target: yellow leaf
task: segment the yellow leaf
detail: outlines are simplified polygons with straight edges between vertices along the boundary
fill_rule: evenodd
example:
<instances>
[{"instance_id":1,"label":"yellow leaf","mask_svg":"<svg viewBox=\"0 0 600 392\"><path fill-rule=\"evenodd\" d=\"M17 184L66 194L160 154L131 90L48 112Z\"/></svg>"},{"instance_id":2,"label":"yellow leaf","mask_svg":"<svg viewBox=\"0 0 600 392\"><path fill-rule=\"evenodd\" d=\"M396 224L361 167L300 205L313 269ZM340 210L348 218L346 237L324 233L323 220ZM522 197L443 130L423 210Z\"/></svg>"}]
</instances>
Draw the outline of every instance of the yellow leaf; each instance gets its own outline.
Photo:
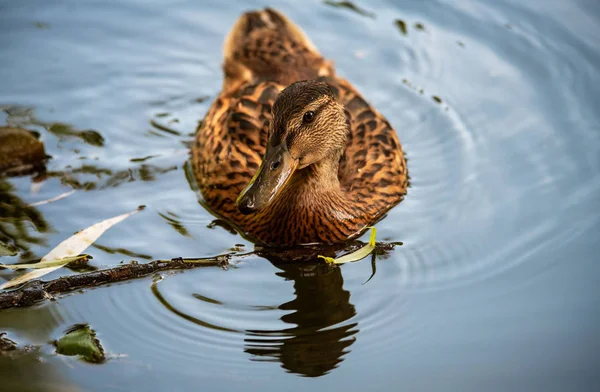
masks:
<instances>
[{"instance_id":1,"label":"yellow leaf","mask_svg":"<svg viewBox=\"0 0 600 392\"><path fill-rule=\"evenodd\" d=\"M369 227L371 231L369 242L364 246L353 252L345 255L339 258L333 258L319 255L318 258L324 259L327 263L336 264L342 264L355 261L359 261L367 256L372 253L375 248L376 242L376 227Z\"/></svg>"}]
</instances>

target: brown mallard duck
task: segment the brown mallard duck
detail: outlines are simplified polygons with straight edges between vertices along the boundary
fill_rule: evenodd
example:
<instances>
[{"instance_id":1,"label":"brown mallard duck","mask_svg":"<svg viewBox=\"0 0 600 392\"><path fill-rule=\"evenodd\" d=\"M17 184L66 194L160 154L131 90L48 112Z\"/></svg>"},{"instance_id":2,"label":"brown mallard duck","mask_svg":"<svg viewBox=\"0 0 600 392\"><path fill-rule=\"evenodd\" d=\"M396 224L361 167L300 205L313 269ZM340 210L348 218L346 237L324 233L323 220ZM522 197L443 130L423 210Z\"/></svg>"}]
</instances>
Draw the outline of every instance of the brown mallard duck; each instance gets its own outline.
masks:
<instances>
[{"instance_id":1,"label":"brown mallard duck","mask_svg":"<svg viewBox=\"0 0 600 392\"><path fill-rule=\"evenodd\" d=\"M394 130L385 118L366 102L350 83L335 75L333 64L322 57L315 47L298 27L281 13L268 8L261 11L247 12L236 22L224 43L224 80L221 93L213 103L197 131L192 151L193 170L205 203L213 212L229 220L245 235L258 242L273 246L284 246L313 243L338 243L361 234L364 229L382 218L387 211L402 200L408 186L408 175L403 151Z\"/></svg>"}]
</instances>

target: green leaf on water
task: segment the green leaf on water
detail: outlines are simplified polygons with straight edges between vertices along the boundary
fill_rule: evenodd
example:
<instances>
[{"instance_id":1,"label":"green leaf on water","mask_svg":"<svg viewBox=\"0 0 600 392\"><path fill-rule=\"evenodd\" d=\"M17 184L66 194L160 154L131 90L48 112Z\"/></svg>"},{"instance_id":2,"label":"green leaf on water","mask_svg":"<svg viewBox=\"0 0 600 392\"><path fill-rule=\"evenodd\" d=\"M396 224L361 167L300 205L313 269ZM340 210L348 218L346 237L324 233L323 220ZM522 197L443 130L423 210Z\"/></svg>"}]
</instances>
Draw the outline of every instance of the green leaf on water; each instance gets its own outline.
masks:
<instances>
[{"instance_id":1,"label":"green leaf on water","mask_svg":"<svg viewBox=\"0 0 600 392\"><path fill-rule=\"evenodd\" d=\"M376 227L369 227L371 231L369 242L366 245L355 251L338 258L333 258L319 255L318 258L324 259L327 263L334 264L342 264L350 262L358 261L366 257L374 251L376 243Z\"/></svg>"},{"instance_id":2,"label":"green leaf on water","mask_svg":"<svg viewBox=\"0 0 600 392\"><path fill-rule=\"evenodd\" d=\"M63 355L72 356L78 355L82 359L88 362L95 363L99 363L104 362L105 358L104 351L99 341L96 337L96 332L86 324L72 326L72 328L67 330L65 336L64 336L55 342L56 348L56 352Z\"/></svg>"},{"instance_id":3,"label":"green leaf on water","mask_svg":"<svg viewBox=\"0 0 600 392\"><path fill-rule=\"evenodd\" d=\"M0 264L0 268L5 268L13 270L30 269L41 269L59 266L63 266L69 264L79 264L84 263L88 260L92 258L89 254L82 254L76 256L59 259L45 261L41 261L37 263L19 264L12 264L8 265L4 264Z\"/></svg>"}]
</instances>

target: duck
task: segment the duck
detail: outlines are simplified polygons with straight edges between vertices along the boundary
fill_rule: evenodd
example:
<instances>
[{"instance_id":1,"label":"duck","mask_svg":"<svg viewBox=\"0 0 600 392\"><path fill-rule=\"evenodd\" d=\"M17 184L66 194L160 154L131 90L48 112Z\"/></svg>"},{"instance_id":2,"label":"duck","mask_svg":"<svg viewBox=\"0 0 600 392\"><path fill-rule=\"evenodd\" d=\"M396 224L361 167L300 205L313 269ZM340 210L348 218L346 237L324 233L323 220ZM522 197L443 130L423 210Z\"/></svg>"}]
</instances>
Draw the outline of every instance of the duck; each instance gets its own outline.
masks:
<instances>
[{"instance_id":1,"label":"duck","mask_svg":"<svg viewBox=\"0 0 600 392\"><path fill-rule=\"evenodd\" d=\"M232 224L240 234L258 244L273 247L290 247L309 244L339 244L359 236L368 228L380 220L406 196L409 179L404 152L393 127L348 81L336 75L333 61L325 59L302 30L282 13L270 8L243 13L232 27L223 44L223 81L221 90L197 128L191 151L191 167L201 195L201 202L210 212Z\"/></svg>"}]
</instances>

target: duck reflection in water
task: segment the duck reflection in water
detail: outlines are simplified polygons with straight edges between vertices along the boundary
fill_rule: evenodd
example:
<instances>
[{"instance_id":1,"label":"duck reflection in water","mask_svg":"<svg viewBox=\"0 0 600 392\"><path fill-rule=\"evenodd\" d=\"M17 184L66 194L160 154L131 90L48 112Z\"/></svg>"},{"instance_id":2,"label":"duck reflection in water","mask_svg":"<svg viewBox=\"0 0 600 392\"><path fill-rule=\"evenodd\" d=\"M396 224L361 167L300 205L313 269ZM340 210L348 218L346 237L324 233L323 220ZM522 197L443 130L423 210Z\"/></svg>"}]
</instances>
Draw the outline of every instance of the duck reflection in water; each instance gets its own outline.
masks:
<instances>
[{"instance_id":1,"label":"duck reflection in water","mask_svg":"<svg viewBox=\"0 0 600 392\"><path fill-rule=\"evenodd\" d=\"M281 317L282 322L296 326L276 331L256 330L246 331L245 347L244 351L252 355L251 360L279 362L286 371L308 377L318 377L326 374L337 367L356 339L355 335L359 332L356 322L350 323L345 322L357 314L355 308L350 302L350 292L343 289L343 279L340 268L331 267L323 264L303 264L281 263L271 259L272 263L281 270L275 274L294 283L296 298L279 306L286 314Z\"/></svg>"}]
</instances>

